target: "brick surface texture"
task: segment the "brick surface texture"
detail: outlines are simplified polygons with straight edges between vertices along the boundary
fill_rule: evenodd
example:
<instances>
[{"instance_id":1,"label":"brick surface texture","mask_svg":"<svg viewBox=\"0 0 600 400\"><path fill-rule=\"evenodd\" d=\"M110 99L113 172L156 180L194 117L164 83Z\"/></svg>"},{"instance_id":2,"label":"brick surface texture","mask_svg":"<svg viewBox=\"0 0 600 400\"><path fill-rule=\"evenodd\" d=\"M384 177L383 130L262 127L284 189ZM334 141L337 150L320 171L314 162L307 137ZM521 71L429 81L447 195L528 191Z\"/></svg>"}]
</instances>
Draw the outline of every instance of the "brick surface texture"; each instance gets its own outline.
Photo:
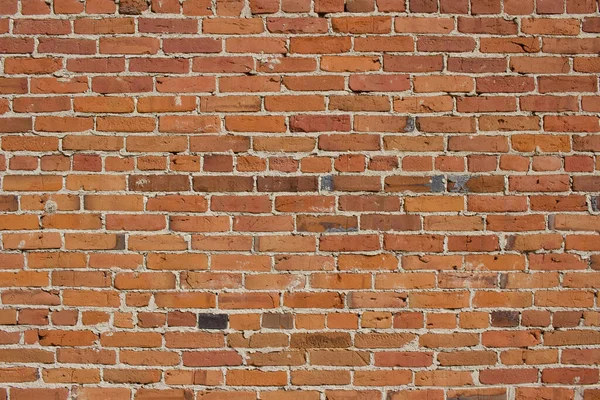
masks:
<instances>
[{"instance_id":1,"label":"brick surface texture","mask_svg":"<svg viewBox=\"0 0 600 400\"><path fill-rule=\"evenodd\" d=\"M594 0L4 0L0 4L0 400L231 400L599 400L600 330L600 157L600 13Z\"/></svg>"}]
</instances>

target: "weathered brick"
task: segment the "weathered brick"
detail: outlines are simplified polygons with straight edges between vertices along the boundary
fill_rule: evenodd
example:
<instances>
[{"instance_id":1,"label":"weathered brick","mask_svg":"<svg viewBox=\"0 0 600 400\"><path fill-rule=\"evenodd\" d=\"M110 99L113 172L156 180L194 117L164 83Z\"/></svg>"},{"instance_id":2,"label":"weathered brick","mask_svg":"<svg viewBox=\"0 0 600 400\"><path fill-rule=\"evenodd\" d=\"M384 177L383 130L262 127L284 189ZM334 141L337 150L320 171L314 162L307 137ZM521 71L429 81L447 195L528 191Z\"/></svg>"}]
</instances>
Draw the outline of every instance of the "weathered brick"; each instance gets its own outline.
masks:
<instances>
[{"instance_id":1,"label":"weathered brick","mask_svg":"<svg viewBox=\"0 0 600 400\"><path fill-rule=\"evenodd\" d=\"M0 52L4 55L0 77L0 187L0 241L1 343L0 398L105 399L284 399L473 399L596 398L600 314L594 310L600 265L598 238L600 201L598 91L600 19L596 0L261 0L86 0L6 0L0 3Z\"/></svg>"}]
</instances>

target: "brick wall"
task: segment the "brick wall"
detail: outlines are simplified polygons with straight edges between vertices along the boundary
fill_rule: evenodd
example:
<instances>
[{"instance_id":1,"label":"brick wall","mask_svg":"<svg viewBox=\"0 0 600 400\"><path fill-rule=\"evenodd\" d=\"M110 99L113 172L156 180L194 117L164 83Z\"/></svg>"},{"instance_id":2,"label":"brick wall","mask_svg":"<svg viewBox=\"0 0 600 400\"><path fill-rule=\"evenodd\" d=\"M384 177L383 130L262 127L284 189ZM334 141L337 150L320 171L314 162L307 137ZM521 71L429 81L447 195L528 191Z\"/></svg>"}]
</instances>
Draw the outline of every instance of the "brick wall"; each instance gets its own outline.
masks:
<instances>
[{"instance_id":1,"label":"brick wall","mask_svg":"<svg viewBox=\"0 0 600 400\"><path fill-rule=\"evenodd\" d=\"M261 400L470 400L599 399L600 325L598 290L600 283L600 160L599 91L600 19L597 0L348 0L137 0L4 0L0 1L0 238L0 399Z\"/></svg>"}]
</instances>

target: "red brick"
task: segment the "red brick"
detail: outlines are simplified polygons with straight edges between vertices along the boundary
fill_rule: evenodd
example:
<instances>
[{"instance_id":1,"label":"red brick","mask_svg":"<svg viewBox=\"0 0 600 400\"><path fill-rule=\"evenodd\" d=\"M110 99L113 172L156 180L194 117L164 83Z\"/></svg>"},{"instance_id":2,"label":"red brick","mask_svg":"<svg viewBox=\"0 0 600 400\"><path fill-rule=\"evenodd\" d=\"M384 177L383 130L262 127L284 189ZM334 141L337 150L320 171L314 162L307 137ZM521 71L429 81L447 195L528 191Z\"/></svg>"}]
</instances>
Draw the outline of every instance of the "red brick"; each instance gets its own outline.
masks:
<instances>
[{"instance_id":1,"label":"red brick","mask_svg":"<svg viewBox=\"0 0 600 400\"><path fill-rule=\"evenodd\" d=\"M1 209L0 309L1 380L0 398L159 399L270 399L334 400L499 398L575 398L575 384L588 385L578 395L586 400L598 397L598 354L600 314L594 310L600 265L598 237L598 131L599 18L595 0L317 0L313 6L310 0L159 0L55 0L5 0L0 6L0 52L4 54L0 91Z\"/></svg>"},{"instance_id":2,"label":"red brick","mask_svg":"<svg viewBox=\"0 0 600 400\"><path fill-rule=\"evenodd\" d=\"M159 40L155 38L128 38L100 38L99 45L100 53L105 54L156 54L159 49Z\"/></svg>"}]
</instances>

